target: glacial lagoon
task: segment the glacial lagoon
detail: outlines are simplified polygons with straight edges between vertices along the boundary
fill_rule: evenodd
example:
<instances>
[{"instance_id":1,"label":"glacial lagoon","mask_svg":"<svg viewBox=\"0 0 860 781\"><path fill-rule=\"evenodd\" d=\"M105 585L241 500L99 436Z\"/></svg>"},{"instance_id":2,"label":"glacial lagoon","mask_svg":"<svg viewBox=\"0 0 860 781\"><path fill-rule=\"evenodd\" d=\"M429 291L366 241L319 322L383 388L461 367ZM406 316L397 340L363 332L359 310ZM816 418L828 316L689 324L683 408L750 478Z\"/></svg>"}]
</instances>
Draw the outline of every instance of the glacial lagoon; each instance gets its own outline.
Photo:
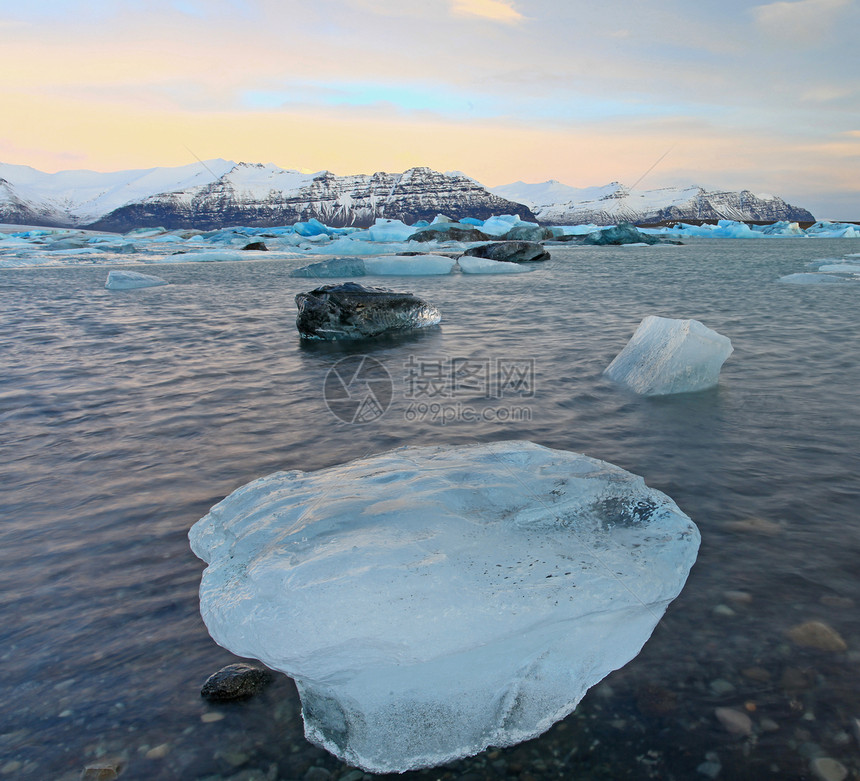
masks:
<instances>
[{"instance_id":1,"label":"glacial lagoon","mask_svg":"<svg viewBox=\"0 0 860 781\"><path fill-rule=\"evenodd\" d=\"M700 529L703 544L686 584L638 656L592 689L573 713L536 740L393 778L411 779L807 779L829 758L858 773L860 548L860 393L860 283L848 272L843 284L783 284L779 279L840 263L860 250L854 239L689 239L680 247L550 247L553 258L528 274L426 276L367 280L432 301L442 312L441 325L408 335L352 344L301 344L296 330L294 297L315 282L289 276L308 256L148 264L136 257L0 270L0 393L2 501L2 681L5 702L0 749L2 778L72 781L88 766L121 768L121 779L292 779L357 781L366 776L305 741L295 685L285 676L248 701L218 705L202 700L199 689L210 674L238 659L212 641L200 617L197 593L203 565L188 548L188 529L237 487L277 470L317 470L404 445L461 445L520 439L605 460L643 477L649 486L669 495ZM646 399L613 384L602 372L648 315L698 320L731 340L734 351L722 367L718 387L698 393ZM362 415L332 389L370 367L390 385ZM105 290L109 267L155 273L168 285L132 290ZM829 645L810 621L830 627Z\"/></svg>"}]
</instances>

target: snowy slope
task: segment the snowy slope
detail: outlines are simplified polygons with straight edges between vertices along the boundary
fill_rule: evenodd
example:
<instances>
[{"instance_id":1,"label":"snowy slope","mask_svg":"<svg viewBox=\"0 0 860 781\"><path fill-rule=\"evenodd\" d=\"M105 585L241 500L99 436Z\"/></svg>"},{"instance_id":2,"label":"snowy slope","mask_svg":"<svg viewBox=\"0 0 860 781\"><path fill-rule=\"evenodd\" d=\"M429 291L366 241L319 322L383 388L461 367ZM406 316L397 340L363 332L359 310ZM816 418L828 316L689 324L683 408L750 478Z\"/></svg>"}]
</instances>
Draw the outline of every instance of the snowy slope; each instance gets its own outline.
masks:
<instances>
[{"instance_id":1,"label":"snowy slope","mask_svg":"<svg viewBox=\"0 0 860 781\"><path fill-rule=\"evenodd\" d=\"M232 161L218 159L174 168L156 168L110 172L105 173L86 170L63 171L51 174L42 172L27 166L0 164L0 180L6 180L6 193L0 191L0 215L6 202L15 199L40 215L50 215L60 224L85 225L122 206L160 193L186 189L209 184L235 167ZM14 189L14 196L9 193L8 189Z\"/></svg>"}]
</instances>

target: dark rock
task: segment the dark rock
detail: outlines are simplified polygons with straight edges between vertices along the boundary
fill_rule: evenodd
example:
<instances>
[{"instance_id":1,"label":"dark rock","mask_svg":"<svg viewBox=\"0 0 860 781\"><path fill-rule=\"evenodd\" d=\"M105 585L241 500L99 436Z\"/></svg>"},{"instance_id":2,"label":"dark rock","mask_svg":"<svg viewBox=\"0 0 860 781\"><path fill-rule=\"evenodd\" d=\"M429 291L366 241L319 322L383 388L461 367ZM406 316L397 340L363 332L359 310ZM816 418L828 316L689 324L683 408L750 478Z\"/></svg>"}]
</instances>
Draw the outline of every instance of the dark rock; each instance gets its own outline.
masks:
<instances>
[{"instance_id":1,"label":"dark rock","mask_svg":"<svg viewBox=\"0 0 860 781\"><path fill-rule=\"evenodd\" d=\"M637 243L652 245L662 243L657 237L643 233L629 223L621 223L611 227L585 235L582 240L582 244L599 246L614 245L621 245Z\"/></svg>"},{"instance_id":2,"label":"dark rock","mask_svg":"<svg viewBox=\"0 0 860 781\"><path fill-rule=\"evenodd\" d=\"M469 227L458 223L441 223L430 225L417 231L410 236L408 241L412 242L447 241L469 242L490 240L492 237L473 227Z\"/></svg>"},{"instance_id":3,"label":"dark rock","mask_svg":"<svg viewBox=\"0 0 860 781\"><path fill-rule=\"evenodd\" d=\"M205 682L201 690L201 696L210 701L220 702L246 698L258 693L273 680L273 675L268 669L245 663L237 663L226 666L209 677Z\"/></svg>"},{"instance_id":4,"label":"dark rock","mask_svg":"<svg viewBox=\"0 0 860 781\"><path fill-rule=\"evenodd\" d=\"M464 255L506 262L522 263L548 260L551 256L540 243L529 241L500 241L469 248L465 251Z\"/></svg>"},{"instance_id":5,"label":"dark rock","mask_svg":"<svg viewBox=\"0 0 860 781\"><path fill-rule=\"evenodd\" d=\"M264 242L260 241L256 241L248 244L242 248L243 251L247 251L251 250L256 251L268 251L268 248Z\"/></svg>"},{"instance_id":6,"label":"dark rock","mask_svg":"<svg viewBox=\"0 0 860 781\"><path fill-rule=\"evenodd\" d=\"M514 227L501 237L502 240L509 241L541 241L553 238L553 233L551 229L534 224L522 224Z\"/></svg>"},{"instance_id":7,"label":"dark rock","mask_svg":"<svg viewBox=\"0 0 860 781\"><path fill-rule=\"evenodd\" d=\"M438 310L410 293L400 293L382 288L365 287L356 283L349 282L337 285L326 285L306 293L301 293L296 296L298 311L296 324L302 338L331 340L375 337L384 333L403 331L437 324L442 317Z\"/></svg>"}]
</instances>

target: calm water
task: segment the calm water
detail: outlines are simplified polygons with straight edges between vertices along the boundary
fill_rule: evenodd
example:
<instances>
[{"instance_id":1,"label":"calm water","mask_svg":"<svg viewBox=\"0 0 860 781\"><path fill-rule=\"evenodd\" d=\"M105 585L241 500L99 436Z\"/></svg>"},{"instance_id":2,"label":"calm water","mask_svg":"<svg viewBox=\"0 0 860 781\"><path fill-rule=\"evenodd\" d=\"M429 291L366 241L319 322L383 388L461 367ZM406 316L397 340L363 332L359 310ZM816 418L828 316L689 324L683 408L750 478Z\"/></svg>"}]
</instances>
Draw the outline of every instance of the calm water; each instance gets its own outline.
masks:
<instances>
[{"instance_id":1,"label":"calm water","mask_svg":"<svg viewBox=\"0 0 860 781\"><path fill-rule=\"evenodd\" d=\"M123 779L302 779L313 764L352 781L361 775L304 741L295 689L285 676L256 699L230 706L207 705L198 694L205 677L236 658L213 643L199 617L196 592L203 564L189 552L186 531L217 500L242 484L277 469L315 469L405 444L460 443L515 438L586 453L624 467L670 495L699 526L704 543L686 587L638 658L594 689L572 715L538 740L403 778L705 779L810 778L809 760L828 755L860 774L855 718L860 717L860 577L860 456L860 286L783 286L775 281L815 260L859 251L852 240L697 241L678 248L552 248L553 259L534 273L512 277L453 276L367 281L420 294L443 310L443 325L409 338L362 345L302 346L294 326L294 294L313 285L286 275L299 261L161 265L156 271L172 285L128 292L104 291L104 267L9 270L0 273L0 537L2 725L0 775L18 779L77 779L89 763L121 763ZM633 397L602 379L601 372L647 314L696 319L731 338L735 348L714 391L655 400ZM391 405L382 417L363 424L343 423L325 406L324 389L328 369L352 353L377 359L392 376ZM844 637L848 651L826 651L796 646L786 630L815 618ZM752 719L752 735L731 735L715 716L718 707L738 708ZM443 380L453 363L471 372L456 388ZM527 384L496 384L498 370Z\"/></svg>"}]
</instances>

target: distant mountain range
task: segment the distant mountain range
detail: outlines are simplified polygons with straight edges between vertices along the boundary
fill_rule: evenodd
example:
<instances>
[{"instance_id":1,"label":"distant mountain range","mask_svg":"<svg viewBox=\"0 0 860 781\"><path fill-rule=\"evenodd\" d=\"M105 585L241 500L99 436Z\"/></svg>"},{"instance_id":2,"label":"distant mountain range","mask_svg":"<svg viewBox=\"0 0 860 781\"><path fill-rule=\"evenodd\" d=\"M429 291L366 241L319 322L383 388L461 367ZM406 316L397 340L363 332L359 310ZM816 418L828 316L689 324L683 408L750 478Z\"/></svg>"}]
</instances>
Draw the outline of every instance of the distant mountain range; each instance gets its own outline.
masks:
<instances>
[{"instance_id":1,"label":"distant mountain range","mask_svg":"<svg viewBox=\"0 0 860 781\"><path fill-rule=\"evenodd\" d=\"M616 182L602 187L576 188L552 180L539 184L528 184L521 182L494 188L492 193L528 206L543 225L589 224L607 225L625 222L644 224L672 221L701 221L727 219L746 222L811 221L815 219L808 210L788 204L777 196L750 192L710 191L696 185L648 190L631 190Z\"/></svg>"},{"instance_id":2,"label":"distant mountain range","mask_svg":"<svg viewBox=\"0 0 860 781\"><path fill-rule=\"evenodd\" d=\"M737 192L707 192L698 186L633 192L619 184L580 189L552 181L541 184L518 183L490 189L461 173L440 173L421 166L396 174L337 176L327 171L308 174L271 165L239 163L218 159L180 167L109 172L64 171L48 175L27 166L0 164L0 223L71 227L123 232L144 227L215 229L231 225L264 226L287 225L315 218L332 227L372 225L377 218L398 219L410 224L444 214L453 218L486 219L492 215L517 214L523 219L550 225L592 223L604 225L625 221L642 223L672 220L725 218L744 221L813 220L813 215L774 196Z\"/></svg>"}]
</instances>

